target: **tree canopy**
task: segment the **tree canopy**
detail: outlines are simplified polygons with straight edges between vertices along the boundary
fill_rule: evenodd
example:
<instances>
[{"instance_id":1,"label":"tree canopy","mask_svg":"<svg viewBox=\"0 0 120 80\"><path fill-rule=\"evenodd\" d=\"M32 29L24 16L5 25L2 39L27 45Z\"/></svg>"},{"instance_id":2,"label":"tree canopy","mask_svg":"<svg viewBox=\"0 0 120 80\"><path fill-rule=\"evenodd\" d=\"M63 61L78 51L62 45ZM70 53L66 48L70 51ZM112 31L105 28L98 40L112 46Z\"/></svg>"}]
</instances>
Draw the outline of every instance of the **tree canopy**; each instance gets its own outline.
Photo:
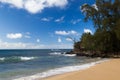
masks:
<instances>
[{"instance_id":1,"label":"tree canopy","mask_svg":"<svg viewBox=\"0 0 120 80\"><path fill-rule=\"evenodd\" d=\"M92 35L89 33L83 33L82 37L81 37L79 46L82 46L87 51L94 51L104 53L116 53L120 52L120 0L96 0L95 4L91 5L87 4L82 5L81 8L82 12L85 16L85 21L92 20L94 24L95 30L96 30L94 34Z\"/></svg>"}]
</instances>

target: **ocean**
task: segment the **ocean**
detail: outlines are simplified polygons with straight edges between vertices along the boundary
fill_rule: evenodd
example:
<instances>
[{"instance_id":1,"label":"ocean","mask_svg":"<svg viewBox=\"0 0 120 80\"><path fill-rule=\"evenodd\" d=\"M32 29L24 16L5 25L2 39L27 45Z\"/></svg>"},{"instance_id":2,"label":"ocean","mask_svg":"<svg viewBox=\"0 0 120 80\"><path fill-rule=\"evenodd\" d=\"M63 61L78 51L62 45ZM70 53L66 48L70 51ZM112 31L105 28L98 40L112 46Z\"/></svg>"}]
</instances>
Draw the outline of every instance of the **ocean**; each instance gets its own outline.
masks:
<instances>
[{"instance_id":1,"label":"ocean","mask_svg":"<svg viewBox=\"0 0 120 80\"><path fill-rule=\"evenodd\" d=\"M94 58L84 57L73 56L65 55L64 53L68 51L70 51L70 49L38 49L36 50L0 50L0 80L37 80L39 78L43 78L51 76L58 74L62 74L63 73L87 68L93 65L94 65L95 61L98 61L102 59L98 58Z\"/></svg>"}]
</instances>

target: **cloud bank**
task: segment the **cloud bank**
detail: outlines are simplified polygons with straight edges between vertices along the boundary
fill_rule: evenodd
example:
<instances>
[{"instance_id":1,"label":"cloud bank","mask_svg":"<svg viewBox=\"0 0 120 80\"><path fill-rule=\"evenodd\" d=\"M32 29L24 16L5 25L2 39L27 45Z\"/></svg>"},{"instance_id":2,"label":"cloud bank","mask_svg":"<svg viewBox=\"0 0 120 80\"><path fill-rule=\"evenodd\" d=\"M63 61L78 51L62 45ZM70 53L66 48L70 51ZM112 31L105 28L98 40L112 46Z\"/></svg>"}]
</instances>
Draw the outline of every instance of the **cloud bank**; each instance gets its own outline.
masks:
<instances>
[{"instance_id":1,"label":"cloud bank","mask_svg":"<svg viewBox=\"0 0 120 80\"><path fill-rule=\"evenodd\" d=\"M0 40L0 49L72 49L73 48L72 44L58 44L60 45L56 44L48 45L41 44L29 43L18 42L14 42L10 43L12 42L7 42Z\"/></svg>"},{"instance_id":2,"label":"cloud bank","mask_svg":"<svg viewBox=\"0 0 120 80\"><path fill-rule=\"evenodd\" d=\"M24 9L31 13L36 14L34 13L42 12L42 10L44 10L46 8L56 7L63 8L68 4L68 1L66 0L0 0L1 3L8 4L11 6L9 7L15 7L19 9Z\"/></svg>"}]
</instances>

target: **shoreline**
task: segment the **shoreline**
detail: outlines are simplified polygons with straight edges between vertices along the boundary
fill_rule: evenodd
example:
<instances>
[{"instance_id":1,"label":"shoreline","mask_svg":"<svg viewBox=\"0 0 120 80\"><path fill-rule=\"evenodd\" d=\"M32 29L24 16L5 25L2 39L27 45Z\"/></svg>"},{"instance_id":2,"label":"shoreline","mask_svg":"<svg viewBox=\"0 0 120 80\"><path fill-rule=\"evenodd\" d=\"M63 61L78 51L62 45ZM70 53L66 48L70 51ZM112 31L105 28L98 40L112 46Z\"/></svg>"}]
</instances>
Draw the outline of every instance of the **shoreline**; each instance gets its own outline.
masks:
<instances>
[{"instance_id":1,"label":"shoreline","mask_svg":"<svg viewBox=\"0 0 120 80\"><path fill-rule=\"evenodd\" d=\"M43 79L37 79L40 80L120 80L120 75L119 77L120 72L120 68L119 70L120 64L120 59L110 59L110 60L102 62L99 63L94 65L95 66L92 66L89 68L81 70L69 72L61 74L60 74L53 76L48 77Z\"/></svg>"},{"instance_id":2,"label":"shoreline","mask_svg":"<svg viewBox=\"0 0 120 80\"><path fill-rule=\"evenodd\" d=\"M26 76L14 79L12 80L41 80L51 77L64 74L76 71L83 70L84 70L93 66L96 66L94 65L110 60L108 59L99 59L101 60L97 60L95 61L82 64L67 66L53 69L40 73L34 74L35 75Z\"/></svg>"}]
</instances>

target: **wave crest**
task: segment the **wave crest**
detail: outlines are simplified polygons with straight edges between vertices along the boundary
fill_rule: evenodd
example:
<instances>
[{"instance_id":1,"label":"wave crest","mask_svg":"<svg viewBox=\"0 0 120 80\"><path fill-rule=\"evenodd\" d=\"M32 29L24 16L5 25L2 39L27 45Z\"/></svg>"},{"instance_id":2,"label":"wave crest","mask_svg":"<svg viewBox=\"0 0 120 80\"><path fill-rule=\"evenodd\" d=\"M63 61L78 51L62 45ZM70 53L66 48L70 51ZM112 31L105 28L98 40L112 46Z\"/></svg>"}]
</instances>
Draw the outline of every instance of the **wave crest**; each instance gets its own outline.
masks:
<instances>
[{"instance_id":1,"label":"wave crest","mask_svg":"<svg viewBox=\"0 0 120 80\"><path fill-rule=\"evenodd\" d=\"M73 57L71 56L76 56L76 54L66 54L66 52L60 53L62 52L53 52L48 54L52 55L56 55L65 56Z\"/></svg>"},{"instance_id":2,"label":"wave crest","mask_svg":"<svg viewBox=\"0 0 120 80\"><path fill-rule=\"evenodd\" d=\"M29 57L17 56L14 56L10 57L2 57L0 58L0 62L4 63L5 62L18 62L31 60L35 59L37 57Z\"/></svg>"},{"instance_id":3,"label":"wave crest","mask_svg":"<svg viewBox=\"0 0 120 80\"><path fill-rule=\"evenodd\" d=\"M80 65L68 66L54 69L50 70L49 70L45 72L40 73L29 76L19 78L15 79L12 80L35 80L42 79L47 77L56 75L65 73L74 71L83 70L89 68L90 68L90 67L103 62L108 61L107 58L106 60L102 60L94 62L84 64Z\"/></svg>"}]
</instances>

